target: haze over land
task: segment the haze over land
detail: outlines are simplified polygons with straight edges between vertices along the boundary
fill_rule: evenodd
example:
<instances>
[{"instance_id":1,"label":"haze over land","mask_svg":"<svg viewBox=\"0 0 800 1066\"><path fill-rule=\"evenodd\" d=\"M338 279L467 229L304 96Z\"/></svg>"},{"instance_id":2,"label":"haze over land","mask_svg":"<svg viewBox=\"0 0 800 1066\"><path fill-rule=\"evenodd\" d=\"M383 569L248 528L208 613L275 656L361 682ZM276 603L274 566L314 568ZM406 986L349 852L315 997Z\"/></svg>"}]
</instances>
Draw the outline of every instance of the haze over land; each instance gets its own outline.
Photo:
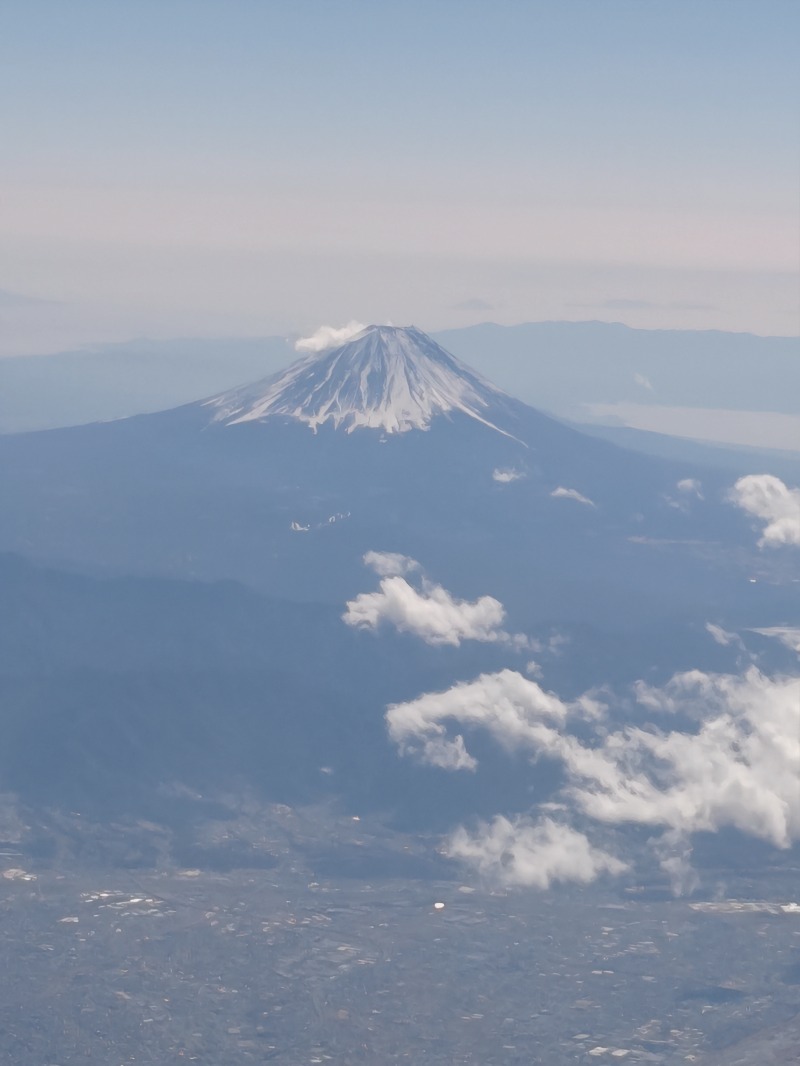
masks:
<instances>
[{"instance_id":1,"label":"haze over land","mask_svg":"<svg viewBox=\"0 0 800 1066\"><path fill-rule=\"evenodd\" d=\"M270 3L241 0L8 0L0 34L3 176L0 239L0 1060L19 1066L189 1062L577 1066L622 1061L640 1066L795 1066L800 1035L800 610L800 324L797 102L800 10L794 0L544 0Z\"/></svg>"},{"instance_id":2,"label":"haze over land","mask_svg":"<svg viewBox=\"0 0 800 1066\"><path fill-rule=\"evenodd\" d=\"M322 322L416 322L431 331L491 319L500 322L597 319L647 328L714 329L797 335L797 5L791 0L771 0L768 18L741 0L676 4L504 2L490 10L481 2L327 3L310 13L302 5L220 4L36 0L5 5L0 98L6 102L4 196L0 228L0 354L58 351L81 344L137 337L266 335L308 332Z\"/></svg>"},{"instance_id":3,"label":"haze over land","mask_svg":"<svg viewBox=\"0 0 800 1066\"><path fill-rule=\"evenodd\" d=\"M436 334L446 346L509 391L533 405L576 423L607 427L611 438L632 447L663 448L665 443L625 432L625 427L737 446L800 452L800 421L793 398L800 385L800 365L796 339L715 332L634 330L621 324L560 322L503 327L487 323ZM282 337L162 341L142 340L44 356L0 360L0 433L57 427L154 411L201 398L283 369L301 354L346 333L341 327L323 327L307 340ZM705 461L726 461L722 453Z\"/></svg>"}]
</instances>

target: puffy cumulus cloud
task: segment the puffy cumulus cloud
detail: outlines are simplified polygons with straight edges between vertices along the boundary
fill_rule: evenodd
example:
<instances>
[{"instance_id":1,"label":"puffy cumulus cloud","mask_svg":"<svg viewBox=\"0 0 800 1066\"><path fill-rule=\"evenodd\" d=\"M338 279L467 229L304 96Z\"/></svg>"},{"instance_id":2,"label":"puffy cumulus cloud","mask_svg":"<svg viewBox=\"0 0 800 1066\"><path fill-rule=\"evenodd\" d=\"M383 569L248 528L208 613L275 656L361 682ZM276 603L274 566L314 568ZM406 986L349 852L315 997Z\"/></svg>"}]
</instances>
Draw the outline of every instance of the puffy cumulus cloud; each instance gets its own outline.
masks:
<instances>
[{"instance_id":1,"label":"puffy cumulus cloud","mask_svg":"<svg viewBox=\"0 0 800 1066\"><path fill-rule=\"evenodd\" d=\"M482 728L508 749L560 760L567 778L560 798L574 814L608 825L636 824L664 830L654 844L663 867L678 888L690 884L689 841L693 833L731 827L785 849L800 838L800 678L768 678L752 666L742 675L716 675L695 671L677 675L662 689L640 683L635 689L637 701L648 710L681 714L697 722L693 731L668 730L634 725L609 730L604 706L588 695L570 705L509 670L388 708L386 718L389 734L402 752L448 770L475 770L478 764L461 735L451 736L454 727ZM577 713L596 722L595 737L583 741L568 731L569 717Z\"/></svg>"},{"instance_id":2,"label":"puffy cumulus cloud","mask_svg":"<svg viewBox=\"0 0 800 1066\"><path fill-rule=\"evenodd\" d=\"M481 823L474 834L461 827L450 836L443 851L450 857L466 862L488 879L509 886L529 886L545 889L555 882L570 882L589 883L603 873L618 874L628 868L624 862L610 854L591 845L587 837L573 828L546 817L536 822L523 818L512 820L497 815L491 823Z\"/></svg>"},{"instance_id":3,"label":"puffy cumulus cloud","mask_svg":"<svg viewBox=\"0 0 800 1066\"><path fill-rule=\"evenodd\" d=\"M510 483L520 479L524 479L526 475L522 472L510 468L506 469L500 468L494 468L492 475L493 481L503 484Z\"/></svg>"},{"instance_id":4,"label":"puffy cumulus cloud","mask_svg":"<svg viewBox=\"0 0 800 1066\"><path fill-rule=\"evenodd\" d=\"M596 713L596 705L586 698L582 704L571 707L552 694L544 691L537 683L512 670L507 669L493 674L483 674L470 683L462 682L443 692L425 694L415 700L390 706L385 714L390 737L404 755L413 755L428 764L448 769L476 769L477 761L466 749L462 735L448 738L446 722L451 721L473 727L478 726L488 730L495 740L508 749L546 747L554 724L563 725L571 711L585 715Z\"/></svg>"},{"instance_id":5,"label":"puffy cumulus cloud","mask_svg":"<svg viewBox=\"0 0 800 1066\"><path fill-rule=\"evenodd\" d=\"M430 581L420 573L417 588L406 579L420 567L416 561L395 553L367 552L363 561L382 577L378 591L362 594L347 602L343 620L351 627L376 630L384 623L392 625L399 631L417 636L428 644L458 646L465 640L503 644L518 651L538 650L538 644L522 634L512 634L504 631L505 610L501 602L487 594L474 601L458 600L443 587Z\"/></svg>"},{"instance_id":6,"label":"puffy cumulus cloud","mask_svg":"<svg viewBox=\"0 0 800 1066\"><path fill-rule=\"evenodd\" d=\"M605 821L630 821L663 825L682 832L715 831L727 825L783 848L800 838L800 678L769 678L752 666L742 675L710 675L696 670L675 676L663 690L640 685L639 696L650 706L661 706L693 716L700 723L696 732L663 732L635 728L610 735L603 747L604 759L628 778L624 781L609 780L609 785L596 792L581 786L575 792L583 810Z\"/></svg>"},{"instance_id":7,"label":"puffy cumulus cloud","mask_svg":"<svg viewBox=\"0 0 800 1066\"><path fill-rule=\"evenodd\" d=\"M772 547L782 545L800 545L800 490L788 488L780 479L771 475L761 474L742 477L735 483L729 497L734 504L765 523L762 536L758 543L760 547Z\"/></svg>"},{"instance_id":8,"label":"puffy cumulus cloud","mask_svg":"<svg viewBox=\"0 0 800 1066\"><path fill-rule=\"evenodd\" d=\"M400 576L420 570L420 564L415 560L399 553L368 551L363 557L363 563L381 577Z\"/></svg>"},{"instance_id":9,"label":"puffy cumulus cloud","mask_svg":"<svg viewBox=\"0 0 800 1066\"><path fill-rule=\"evenodd\" d=\"M344 621L354 627L376 630L382 622L388 622L401 632L412 633L431 645L445 645L458 646L465 640L489 642L505 641L509 636L501 629L505 614L503 605L491 596L483 596L473 602L456 600L443 587L426 582L422 593L411 586L402 576L382 578L379 591L361 594L347 603Z\"/></svg>"},{"instance_id":10,"label":"puffy cumulus cloud","mask_svg":"<svg viewBox=\"0 0 800 1066\"><path fill-rule=\"evenodd\" d=\"M559 486L550 493L550 497L557 498L570 499L582 504L592 507L597 505L590 499L576 490Z\"/></svg>"},{"instance_id":11,"label":"puffy cumulus cloud","mask_svg":"<svg viewBox=\"0 0 800 1066\"><path fill-rule=\"evenodd\" d=\"M366 328L365 324L352 320L342 327L336 327L325 325L321 326L310 336L298 339L295 343L295 350L302 352L319 352L343 344Z\"/></svg>"}]
</instances>

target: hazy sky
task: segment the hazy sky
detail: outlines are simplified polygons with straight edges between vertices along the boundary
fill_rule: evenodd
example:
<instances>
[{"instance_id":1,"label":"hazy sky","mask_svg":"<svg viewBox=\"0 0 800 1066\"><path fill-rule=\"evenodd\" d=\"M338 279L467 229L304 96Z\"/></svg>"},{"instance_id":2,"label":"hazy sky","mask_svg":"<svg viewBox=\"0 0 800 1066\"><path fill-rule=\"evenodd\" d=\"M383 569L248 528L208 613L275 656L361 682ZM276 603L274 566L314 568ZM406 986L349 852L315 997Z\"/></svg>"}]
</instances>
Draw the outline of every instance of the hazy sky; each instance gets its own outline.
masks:
<instances>
[{"instance_id":1,"label":"hazy sky","mask_svg":"<svg viewBox=\"0 0 800 1066\"><path fill-rule=\"evenodd\" d=\"M0 251L0 354L57 348L80 338L306 331L324 322L387 321L439 328L484 320L601 319L659 328L716 328L780 334L798 333L800 143L797 0L385 0L4 0L0 41L1 166ZM55 302L24 304L14 293Z\"/></svg>"}]
</instances>

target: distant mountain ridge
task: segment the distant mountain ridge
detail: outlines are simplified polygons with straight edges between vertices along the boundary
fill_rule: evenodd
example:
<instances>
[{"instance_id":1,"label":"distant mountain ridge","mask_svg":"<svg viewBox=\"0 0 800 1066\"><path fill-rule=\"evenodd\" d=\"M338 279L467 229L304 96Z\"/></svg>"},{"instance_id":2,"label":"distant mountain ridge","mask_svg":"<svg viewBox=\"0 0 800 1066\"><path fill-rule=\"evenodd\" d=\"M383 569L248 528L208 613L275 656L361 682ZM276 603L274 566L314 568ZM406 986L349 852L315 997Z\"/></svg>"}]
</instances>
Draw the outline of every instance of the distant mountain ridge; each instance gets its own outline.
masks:
<instances>
[{"instance_id":1,"label":"distant mountain ridge","mask_svg":"<svg viewBox=\"0 0 800 1066\"><path fill-rule=\"evenodd\" d=\"M5 504L0 530L0 549L87 573L213 580L230 578L279 599L341 605L364 587L363 554L390 551L414 558L447 587L471 599L488 593L530 624L545 618L583 620L614 616L625 626L657 609L724 599L742 575L774 565L760 557L749 521L726 501L731 474L636 454L584 435L503 392L447 353L418 330L373 326L344 346L300 362L272 380L154 414L60 430L0 437L0 496ZM702 481L702 495L686 496L677 485Z\"/></svg>"},{"instance_id":2,"label":"distant mountain ridge","mask_svg":"<svg viewBox=\"0 0 800 1066\"><path fill-rule=\"evenodd\" d=\"M487 324L436 332L432 338L500 387L535 407L579 423L588 418L586 405L625 403L662 404L795 413L800 380L797 338L695 331L643 330L607 322L538 322L511 326ZM0 433L55 428L158 411L214 396L281 371L293 358L291 343L284 337L241 338L142 340L59 354L0 359Z\"/></svg>"}]
</instances>

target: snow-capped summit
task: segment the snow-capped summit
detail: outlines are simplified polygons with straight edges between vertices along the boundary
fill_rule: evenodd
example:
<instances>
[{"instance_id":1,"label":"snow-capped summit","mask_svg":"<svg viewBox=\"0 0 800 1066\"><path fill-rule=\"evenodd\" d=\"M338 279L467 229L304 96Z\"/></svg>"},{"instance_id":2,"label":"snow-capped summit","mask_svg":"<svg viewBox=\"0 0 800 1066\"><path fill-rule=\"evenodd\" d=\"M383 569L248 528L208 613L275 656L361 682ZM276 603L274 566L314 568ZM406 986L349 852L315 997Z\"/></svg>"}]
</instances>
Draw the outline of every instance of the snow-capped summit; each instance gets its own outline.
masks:
<instances>
[{"instance_id":1,"label":"snow-capped summit","mask_svg":"<svg viewBox=\"0 0 800 1066\"><path fill-rule=\"evenodd\" d=\"M231 425L278 416L289 417L306 423L314 430L327 422L349 433L358 428L378 429L388 433L401 433L414 429L427 429L435 416L458 411L506 435L491 419L492 407L510 398L453 356L417 328L370 325L338 347L305 357L283 371L259 382L232 390L204 402L215 410L213 421Z\"/></svg>"}]
</instances>

